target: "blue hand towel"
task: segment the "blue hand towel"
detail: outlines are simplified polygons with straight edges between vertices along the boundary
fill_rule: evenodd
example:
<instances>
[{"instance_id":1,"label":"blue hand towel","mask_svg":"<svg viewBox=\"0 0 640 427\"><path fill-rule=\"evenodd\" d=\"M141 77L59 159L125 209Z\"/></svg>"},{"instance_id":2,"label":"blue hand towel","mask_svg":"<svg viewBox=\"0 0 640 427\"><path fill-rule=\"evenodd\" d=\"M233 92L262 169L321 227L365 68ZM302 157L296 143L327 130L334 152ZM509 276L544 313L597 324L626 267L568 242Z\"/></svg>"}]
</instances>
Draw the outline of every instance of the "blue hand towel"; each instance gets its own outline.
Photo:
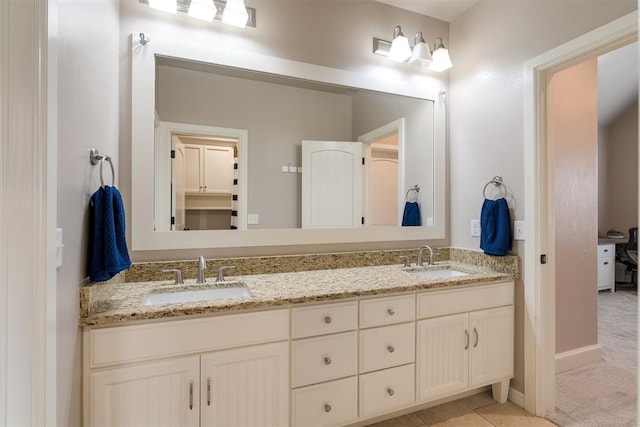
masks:
<instances>
[{"instance_id":1,"label":"blue hand towel","mask_svg":"<svg viewBox=\"0 0 640 427\"><path fill-rule=\"evenodd\" d=\"M485 254L497 256L505 256L512 248L513 237L512 233L510 215L508 205L504 197L496 200L491 200L485 199L481 211L481 231L480 248L483 249Z\"/></svg>"},{"instance_id":2,"label":"blue hand towel","mask_svg":"<svg viewBox=\"0 0 640 427\"><path fill-rule=\"evenodd\" d=\"M130 268L131 264L127 249L126 240L125 211L120 192L115 187L105 186L97 190L91 197L90 209L89 254L89 275L91 280L95 282L108 280L121 271Z\"/></svg>"},{"instance_id":3,"label":"blue hand towel","mask_svg":"<svg viewBox=\"0 0 640 427\"><path fill-rule=\"evenodd\" d=\"M406 201L404 211L403 213L402 226L421 226L421 216L419 204L416 202L412 202Z\"/></svg>"}]
</instances>

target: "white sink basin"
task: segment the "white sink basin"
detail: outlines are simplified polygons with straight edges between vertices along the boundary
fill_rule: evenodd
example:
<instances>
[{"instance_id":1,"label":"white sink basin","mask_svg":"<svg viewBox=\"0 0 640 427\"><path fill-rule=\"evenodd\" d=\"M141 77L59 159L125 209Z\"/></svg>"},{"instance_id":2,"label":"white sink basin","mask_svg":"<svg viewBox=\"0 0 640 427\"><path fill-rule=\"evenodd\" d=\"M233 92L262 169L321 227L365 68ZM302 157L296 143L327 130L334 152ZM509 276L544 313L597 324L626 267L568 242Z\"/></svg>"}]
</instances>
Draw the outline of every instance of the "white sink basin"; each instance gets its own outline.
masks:
<instances>
[{"instance_id":1,"label":"white sink basin","mask_svg":"<svg viewBox=\"0 0 640 427\"><path fill-rule=\"evenodd\" d=\"M444 269L422 270L410 272L420 278L425 279L447 278L460 277L470 275L468 273L453 269Z\"/></svg>"},{"instance_id":2,"label":"white sink basin","mask_svg":"<svg viewBox=\"0 0 640 427\"><path fill-rule=\"evenodd\" d=\"M175 292L157 293L148 295L144 301L144 306L163 304L179 303L201 301L225 299L231 299L252 296L251 292L245 284L241 286L213 288L198 290L187 290Z\"/></svg>"}]
</instances>

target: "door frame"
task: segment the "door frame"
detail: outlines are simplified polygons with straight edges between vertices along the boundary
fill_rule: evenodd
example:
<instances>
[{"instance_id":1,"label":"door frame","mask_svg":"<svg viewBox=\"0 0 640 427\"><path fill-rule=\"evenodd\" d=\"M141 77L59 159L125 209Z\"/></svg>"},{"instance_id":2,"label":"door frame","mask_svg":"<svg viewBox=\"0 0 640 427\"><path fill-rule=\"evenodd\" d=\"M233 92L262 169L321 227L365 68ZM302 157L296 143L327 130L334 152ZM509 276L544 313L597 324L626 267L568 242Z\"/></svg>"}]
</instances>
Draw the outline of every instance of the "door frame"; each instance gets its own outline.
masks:
<instances>
[{"instance_id":1,"label":"door frame","mask_svg":"<svg viewBox=\"0 0 640 427\"><path fill-rule=\"evenodd\" d=\"M548 145L546 137L546 86L548 75L635 41L638 37L638 15L635 11L626 15L531 59L524 64L524 155L526 232L524 265L524 303L525 317L524 321L525 385L525 410L539 416L544 416L555 409L555 255L553 249L555 242L553 204L547 189L551 167L548 157ZM547 264L542 264L539 260L542 254L547 254Z\"/></svg>"}]
</instances>

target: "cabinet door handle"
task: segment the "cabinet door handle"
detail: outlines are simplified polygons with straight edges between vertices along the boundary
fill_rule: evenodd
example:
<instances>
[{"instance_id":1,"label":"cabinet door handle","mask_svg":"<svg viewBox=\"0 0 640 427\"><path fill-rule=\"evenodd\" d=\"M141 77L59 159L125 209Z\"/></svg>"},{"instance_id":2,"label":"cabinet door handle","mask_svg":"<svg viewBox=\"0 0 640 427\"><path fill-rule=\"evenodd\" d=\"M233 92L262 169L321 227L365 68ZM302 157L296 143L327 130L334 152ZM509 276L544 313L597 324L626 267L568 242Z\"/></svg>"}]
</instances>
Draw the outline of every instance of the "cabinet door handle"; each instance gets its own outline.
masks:
<instances>
[{"instance_id":1,"label":"cabinet door handle","mask_svg":"<svg viewBox=\"0 0 640 427\"><path fill-rule=\"evenodd\" d=\"M475 337L474 348L476 348L478 344L478 333L476 328L474 326L474 333Z\"/></svg>"},{"instance_id":2,"label":"cabinet door handle","mask_svg":"<svg viewBox=\"0 0 640 427\"><path fill-rule=\"evenodd\" d=\"M332 320L330 316L325 316L324 318L324 322L327 324L331 324L332 322Z\"/></svg>"},{"instance_id":3,"label":"cabinet door handle","mask_svg":"<svg viewBox=\"0 0 640 427\"><path fill-rule=\"evenodd\" d=\"M395 311L391 308L390 307L387 311L387 313L391 316L393 316L395 313Z\"/></svg>"},{"instance_id":4,"label":"cabinet door handle","mask_svg":"<svg viewBox=\"0 0 640 427\"><path fill-rule=\"evenodd\" d=\"M207 379L207 405L210 406L211 406L211 379L209 376Z\"/></svg>"},{"instance_id":5,"label":"cabinet door handle","mask_svg":"<svg viewBox=\"0 0 640 427\"><path fill-rule=\"evenodd\" d=\"M324 404L324 411L326 412L330 412L332 409L331 405L329 404Z\"/></svg>"},{"instance_id":6,"label":"cabinet door handle","mask_svg":"<svg viewBox=\"0 0 640 427\"><path fill-rule=\"evenodd\" d=\"M465 348L463 349L467 350L469 347L469 342L470 342L469 338L469 334L468 330L465 329L465 335L466 341Z\"/></svg>"},{"instance_id":7,"label":"cabinet door handle","mask_svg":"<svg viewBox=\"0 0 640 427\"><path fill-rule=\"evenodd\" d=\"M604 252L608 252L609 250L608 249L604 249Z\"/></svg>"},{"instance_id":8,"label":"cabinet door handle","mask_svg":"<svg viewBox=\"0 0 640 427\"><path fill-rule=\"evenodd\" d=\"M610 263L608 262L604 262L604 265L608 265Z\"/></svg>"},{"instance_id":9,"label":"cabinet door handle","mask_svg":"<svg viewBox=\"0 0 640 427\"><path fill-rule=\"evenodd\" d=\"M324 357L324 361L325 365L330 365L332 361L330 357Z\"/></svg>"},{"instance_id":10,"label":"cabinet door handle","mask_svg":"<svg viewBox=\"0 0 640 427\"><path fill-rule=\"evenodd\" d=\"M389 353L393 353L395 350L394 346L390 345L386 347L388 348L387 349Z\"/></svg>"},{"instance_id":11,"label":"cabinet door handle","mask_svg":"<svg viewBox=\"0 0 640 427\"><path fill-rule=\"evenodd\" d=\"M391 396L393 396L395 392L394 391L392 388L387 388L387 390L386 390L388 395Z\"/></svg>"},{"instance_id":12,"label":"cabinet door handle","mask_svg":"<svg viewBox=\"0 0 640 427\"><path fill-rule=\"evenodd\" d=\"M193 410L193 380L190 381L189 394L189 409L192 410Z\"/></svg>"}]
</instances>

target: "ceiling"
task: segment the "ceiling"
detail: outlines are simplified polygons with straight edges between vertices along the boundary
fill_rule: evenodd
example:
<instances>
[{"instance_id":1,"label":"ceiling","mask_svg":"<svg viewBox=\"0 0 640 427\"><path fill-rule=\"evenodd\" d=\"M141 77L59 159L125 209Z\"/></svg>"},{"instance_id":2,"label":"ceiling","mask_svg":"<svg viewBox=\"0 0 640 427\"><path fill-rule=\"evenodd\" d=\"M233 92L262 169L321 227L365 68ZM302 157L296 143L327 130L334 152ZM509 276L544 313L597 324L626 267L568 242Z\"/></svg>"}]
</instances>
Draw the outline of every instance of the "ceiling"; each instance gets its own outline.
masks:
<instances>
[{"instance_id":1,"label":"ceiling","mask_svg":"<svg viewBox=\"0 0 640 427\"><path fill-rule=\"evenodd\" d=\"M439 19L447 22L451 22L480 0L376 0L383 3L385 3L403 9L418 13Z\"/></svg>"},{"instance_id":2,"label":"ceiling","mask_svg":"<svg viewBox=\"0 0 640 427\"><path fill-rule=\"evenodd\" d=\"M638 43L635 42L598 57L598 107L599 125L608 125L633 102L637 102L638 94L638 77L639 73L638 58Z\"/></svg>"}]
</instances>

